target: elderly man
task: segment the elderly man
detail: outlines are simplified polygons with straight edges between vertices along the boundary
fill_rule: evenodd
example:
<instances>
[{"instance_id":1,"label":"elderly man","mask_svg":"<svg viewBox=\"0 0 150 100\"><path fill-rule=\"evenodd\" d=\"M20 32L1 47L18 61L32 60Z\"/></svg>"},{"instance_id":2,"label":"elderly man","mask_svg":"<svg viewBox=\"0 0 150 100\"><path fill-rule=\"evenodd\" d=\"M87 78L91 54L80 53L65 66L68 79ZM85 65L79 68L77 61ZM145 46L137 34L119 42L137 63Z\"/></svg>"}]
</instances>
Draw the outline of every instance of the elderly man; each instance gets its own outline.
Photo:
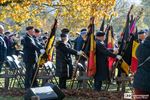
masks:
<instances>
[{"instance_id":1,"label":"elderly man","mask_svg":"<svg viewBox=\"0 0 150 100\"><path fill-rule=\"evenodd\" d=\"M77 51L71 48L68 44L68 34L62 33L61 36L61 41L58 41L56 44L56 76L60 77L59 78L59 87L62 89L66 89L66 82L68 78L69 80L72 76L73 71L73 67L72 62L71 55L81 55L84 53L81 51Z\"/></svg>"},{"instance_id":2,"label":"elderly man","mask_svg":"<svg viewBox=\"0 0 150 100\"><path fill-rule=\"evenodd\" d=\"M23 59L25 63L26 67L25 83L25 89L26 89L30 88L32 80L33 80L33 75L34 77L36 67L35 64L37 63L38 57L38 53L42 53L44 52L43 49L42 49L36 44L34 38L33 40L34 33L35 35L34 31L34 27L32 26L28 26L27 28L26 26L26 30L27 32L25 38L24 36L23 45L23 50L24 54ZM33 83L33 87L39 86L38 85L36 79L35 80Z\"/></svg>"},{"instance_id":3,"label":"elderly man","mask_svg":"<svg viewBox=\"0 0 150 100\"><path fill-rule=\"evenodd\" d=\"M140 43L143 43L146 37L146 35L145 31L142 30L138 32L138 38Z\"/></svg>"},{"instance_id":4,"label":"elderly man","mask_svg":"<svg viewBox=\"0 0 150 100\"><path fill-rule=\"evenodd\" d=\"M140 95L145 95L145 100L150 100L150 83L149 85L150 81L150 32L146 38L143 43L140 44L136 51L136 55L138 60L138 66L137 71L134 76L133 87L134 87L134 91L135 95L139 96L139 98L135 98L134 100L143 100L142 97L140 99ZM147 94L147 98L146 96Z\"/></svg>"},{"instance_id":5,"label":"elderly man","mask_svg":"<svg viewBox=\"0 0 150 100\"><path fill-rule=\"evenodd\" d=\"M4 40L4 28L1 24L0 27L0 71L1 73L2 66L6 58L7 54L7 48L6 44Z\"/></svg>"},{"instance_id":6,"label":"elderly man","mask_svg":"<svg viewBox=\"0 0 150 100\"><path fill-rule=\"evenodd\" d=\"M101 91L102 83L102 81L109 80L109 71L108 66L107 57L111 57L119 59L119 60L123 58L119 55L114 54L106 48L104 43L105 37L105 32L100 31L96 33L96 73L94 77L94 90L99 91Z\"/></svg>"}]
</instances>

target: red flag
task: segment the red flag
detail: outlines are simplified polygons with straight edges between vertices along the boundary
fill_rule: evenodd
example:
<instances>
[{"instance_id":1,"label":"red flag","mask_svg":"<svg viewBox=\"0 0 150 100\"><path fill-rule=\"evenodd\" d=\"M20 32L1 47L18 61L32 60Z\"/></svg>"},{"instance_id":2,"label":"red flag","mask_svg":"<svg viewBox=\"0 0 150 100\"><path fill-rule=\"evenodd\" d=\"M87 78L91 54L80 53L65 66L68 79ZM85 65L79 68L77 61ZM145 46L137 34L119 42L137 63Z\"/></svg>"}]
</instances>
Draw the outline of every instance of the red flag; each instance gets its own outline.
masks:
<instances>
[{"instance_id":1,"label":"red flag","mask_svg":"<svg viewBox=\"0 0 150 100\"><path fill-rule=\"evenodd\" d=\"M90 77L94 76L96 72L96 57L95 53L96 49L96 43L94 37L94 17L92 17L91 20L91 24L89 28L89 32L91 32L87 34L91 34L90 35L89 39L90 38L89 40L91 41L89 41L90 45L90 49L88 61L87 72L87 76Z\"/></svg>"},{"instance_id":2,"label":"red flag","mask_svg":"<svg viewBox=\"0 0 150 100\"><path fill-rule=\"evenodd\" d=\"M136 72L138 64L138 59L137 61L136 53L137 47L138 47L140 43L138 43L138 42L134 40L133 42L132 49L132 57L131 68L131 72L134 73Z\"/></svg>"},{"instance_id":3,"label":"red flag","mask_svg":"<svg viewBox=\"0 0 150 100\"><path fill-rule=\"evenodd\" d=\"M108 49L113 49L114 47L114 40L113 27L112 26L108 26L108 28L106 36L106 45ZM116 59L115 58L109 57L108 60L108 66L111 71L113 64Z\"/></svg>"}]
</instances>

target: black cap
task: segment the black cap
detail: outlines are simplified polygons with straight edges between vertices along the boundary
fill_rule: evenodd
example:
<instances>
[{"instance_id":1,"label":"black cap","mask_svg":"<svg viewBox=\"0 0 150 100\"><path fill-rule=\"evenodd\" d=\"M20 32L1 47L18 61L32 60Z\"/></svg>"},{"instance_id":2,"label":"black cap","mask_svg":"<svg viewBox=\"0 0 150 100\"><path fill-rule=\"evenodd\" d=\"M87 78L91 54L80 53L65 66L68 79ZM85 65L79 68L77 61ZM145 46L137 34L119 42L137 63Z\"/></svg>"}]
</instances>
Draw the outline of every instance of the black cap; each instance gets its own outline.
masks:
<instances>
[{"instance_id":1,"label":"black cap","mask_svg":"<svg viewBox=\"0 0 150 100\"><path fill-rule=\"evenodd\" d=\"M63 33L59 36L63 37L67 37L67 34L65 33Z\"/></svg>"},{"instance_id":2,"label":"black cap","mask_svg":"<svg viewBox=\"0 0 150 100\"><path fill-rule=\"evenodd\" d=\"M63 33L68 34L69 33L69 29L65 28L60 31Z\"/></svg>"},{"instance_id":3,"label":"black cap","mask_svg":"<svg viewBox=\"0 0 150 100\"><path fill-rule=\"evenodd\" d=\"M142 30L137 33L139 34L144 34L146 32Z\"/></svg>"},{"instance_id":4,"label":"black cap","mask_svg":"<svg viewBox=\"0 0 150 100\"><path fill-rule=\"evenodd\" d=\"M99 31L96 33L96 36L104 36L105 34L105 32Z\"/></svg>"},{"instance_id":5,"label":"black cap","mask_svg":"<svg viewBox=\"0 0 150 100\"><path fill-rule=\"evenodd\" d=\"M85 29L84 27L83 30L82 28L80 32L87 31L86 27Z\"/></svg>"},{"instance_id":6,"label":"black cap","mask_svg":"<svg viewBox=\"0 0 150 100\"><path fill-rule=\"evenodd\" d=\"M3 34L8 35L12 33L8 31Z\"/></svg>"},{"instance_id":7,"label":"black cap","mask_svg":"<svg viewBox=\"0 0 150 100\"><path fill-rule=\"evenodd\" d=\"M30 26L26 27L26 29L27 31L33 29L35 27L31 26Z\"/></svg>"},{"instance_id":8,"label":"black cap","mask_svg":"<svg viewBox=\"0 0 150 100\"><path fill-rule=\"evenodd\" d=\"M45 36L43 36L42 39L45 40L48 38Z\"/></svg>"},{"instance_id":9,"label":"black cap","mask_svg":"<svg viewBox=\"0 0 150 100\"><path fill-rule=\"evenodd\" d=\"M38 32L39 34L40 30L36 28L37 29L34 29L37 34Z\"/></svg>"}]
</instances>

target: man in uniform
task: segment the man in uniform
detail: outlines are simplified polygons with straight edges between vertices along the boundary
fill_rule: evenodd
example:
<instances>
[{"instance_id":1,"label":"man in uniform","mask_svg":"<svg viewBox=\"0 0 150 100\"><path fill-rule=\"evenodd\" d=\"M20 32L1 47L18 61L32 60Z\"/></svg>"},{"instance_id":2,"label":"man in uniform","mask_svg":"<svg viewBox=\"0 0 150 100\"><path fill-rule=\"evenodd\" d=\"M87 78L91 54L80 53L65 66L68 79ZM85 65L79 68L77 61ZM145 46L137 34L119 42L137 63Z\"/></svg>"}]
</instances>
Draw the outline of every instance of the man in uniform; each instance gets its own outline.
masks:
<instances>
[{"instance_id":1,"label":"man in uniform","mask_svg":"<svg viewBox=\"0 0 150 100\"><path fill-rule=\"evenodd\" d=\"M62 34L66 34L68 37L69 38L69 31L70 33L69 29L65 28L64 27L61 31ZM73 47L70 39L68 39L68 42L67 43L70 48L72 48Z\"/></svg>"},{"instance_id":2,"label":"man in uniform","mask_svg":"<svg viewBox=\"0 0 150 100\"><path fill-rule=\"evenodd\" d=\"M68 44L68 35L64 33L62 33L61 36L61 41L58 41L56 44L56 76L60 77L59 78L59 87L62 89L66 89L66 80L72 78L73 71L73 67L72 63L71 54L74 55L82 55L83 52L81 51L78 52L70 47Z\"/></svg>"},{"instance_id":3,"label":"man in uniform","mask_svg":"<svg viewBox=\"0 0 150 100\"><path fill-rule=\"evenodd\" d=\"M143 43L146 37L146 35L145 31L142 30L138 32L138 38L140 43Z\"/></svg>"},{"instance_id":4,"label":"man in uniform","mask_svg":"<svg viewBox=\"0 0 150 100\"><path fill-rule=\"evenodd\" d=\"M107 57L110 57L108 56L119 59L123 58L119 55L114 54L107 49L104 44L105 36L105 32L99 31L101 32L97 32L96 35L96 73L94 77L94 90L99 91L101 91L102 83L102 81L108 80L109 78L109 70L107 62Z\"/></svg>"},{"instance_id":5,"label":"man in uniform","mask_svg":"<svg viewBox=\"0 0 150 100\"><path fill-rule=\"evenodd\" d=\"M44 50L39 48L36 44L33 38L34 32L34 27L32 26L28 26L27 28L26 26L26 30L27 32L25 38L24 36L23 45L23 50L24 54L23 59L25 63L26 67L25 78L25 89L26 89L30 88L33 78L35 71L35 65L38 59L38 57L37 53L44 53ZM33 88L34 87L38 86L38 84L36 80L35 80L33 84Z\"/></svg>"}]
</instances>

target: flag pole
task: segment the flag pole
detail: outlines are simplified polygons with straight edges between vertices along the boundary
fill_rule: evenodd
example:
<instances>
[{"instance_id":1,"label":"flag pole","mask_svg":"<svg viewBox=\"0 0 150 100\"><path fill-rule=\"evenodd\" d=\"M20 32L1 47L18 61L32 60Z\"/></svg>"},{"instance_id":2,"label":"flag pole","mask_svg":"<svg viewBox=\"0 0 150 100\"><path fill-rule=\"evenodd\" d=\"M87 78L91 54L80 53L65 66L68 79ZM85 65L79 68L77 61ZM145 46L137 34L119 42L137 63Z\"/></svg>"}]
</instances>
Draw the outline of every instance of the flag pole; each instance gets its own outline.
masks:
<instances>
[{"instance_id":1,"label":"flag pole","mask_svg":"<svg viewBox=\"0 0 150 100\"><path fill-rule=\"evenodd\" d=\"M143 13L143 9L144 11L143 7L139 12L140 13L136 16L138 17L135 17L134 22L132 25L132 26L129 31L129 35L130 34L133 32L133 28L135 24L140 18ZM114 66L112 70L112 73L114 73L115 68L119 66L122 62L124 60L120 59L122 60L118 60ZM133 5L132 5L129 11L128 16L133 8ZM129 37L127 41L130 41L132 37L132 35L130 36ZM124 49L125 51L128 46L127 43ZM121 55L124 55L125 52L121 52Z\"/></svg>"},{"instance_id":2,"label":"flag pole","mask_svg":"<svg viewBox=\"0 0 150 100\"><path fill-rule=\"evenodd\" d=\"M43 64L47 61L49 52L50 51L49 49L47 53L45 49L45 53L40 55L38 59L38 61L36 65L37 65L36 70L34 74L33 78L31 82L31 86L29 87L32 87L36 77L38 73L39 67L43 67ZM51 34L50 35L52 34L52 31L55 27L56 29L57 22L57 18L56 20L57 16L56 16L53 26L51 30ZM47 48L48 45L48 41L46 46ZM52 49L52 48L53 47L49 48ZM58 15L58 14L57 13L57 15ZM54 41L53 40L53 42L54 42ZM53 45L53 44L52 43L52 45Z\"/></svg>"},{"instance_id":3,"label":"flag pole","mask_svg":"<svg viewBox=\"0 0 150 100\"><path fill-rule=\"evenodd\" d=\"M78 68L77 67L79 60L80 62L81 57L80 55L75 65L75 69L73 73L72 84L71 83L71 88L73 88L74 83L76 76L77 70ZM88 32L89 34L91 30L92 29L89 29L91 26L92 25L94 24L94 17L91 17L90 19L90 23L88 27L88 31ZM86 44L88 41L88 37L91 37L89 36L91 35L87 34L87 38L82 47L82 51L83 50L86 48ZM85 57L88 61L88 57L84 52L83 57Z\"/></svg>"},{"instance_id":4,"label":"flag pole","mask_svg":"<svg viewBox=\"0 0 150 100\"><path fill-rule=\"evenodd\" d=\"M112 67L112 73L111 74L113 74L115 70L115 68L117 68L121 64L122 61L122 59L121 60L117 60L116 63L114 64L114 67ZM128 24L130 19L129 18L132 9L133 9L133 5L132 4L128 12L128 14L127 14L127 21L128 21L128 23L126 23L126 26L127 26L128 23ZM124 52L120 51L120 53L121 55L124 55ZM125 43L123 42L124 40L122 39L122 43ZM124 49L128 47L126 45ZM122 48L120 48L121 50ZM120 44L123 45L123 44ZM113 75L112 76L113 77ZM126 27L125 27L126 28ZM129 30L130 31L130 30ZM124 31L125 32L125 31ZM125 34L125 33L124 33Z\"/></svg>"}]
</instances>

